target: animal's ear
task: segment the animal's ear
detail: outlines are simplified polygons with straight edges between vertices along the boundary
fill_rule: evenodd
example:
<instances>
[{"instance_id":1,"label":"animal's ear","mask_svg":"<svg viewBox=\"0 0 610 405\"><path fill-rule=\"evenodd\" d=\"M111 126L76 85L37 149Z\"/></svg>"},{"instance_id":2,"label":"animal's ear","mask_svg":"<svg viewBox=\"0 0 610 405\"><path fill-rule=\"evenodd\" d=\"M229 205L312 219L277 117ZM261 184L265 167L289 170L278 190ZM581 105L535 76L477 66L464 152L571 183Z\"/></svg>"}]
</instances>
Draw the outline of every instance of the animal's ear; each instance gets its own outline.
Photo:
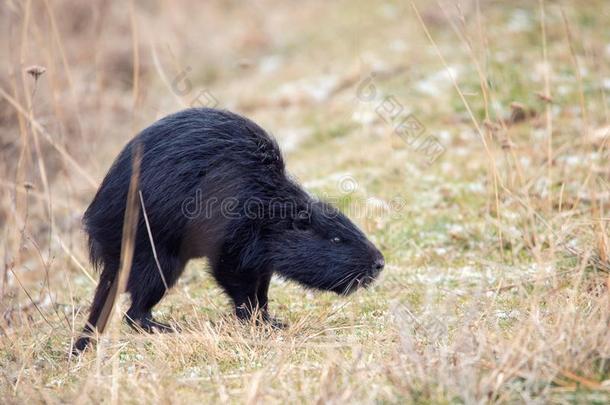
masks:
<instances>
[{"instance_id":1,"label":"animal's ear","mask_svg":"<svg viewBox=\"0 0 610 405\"><path fill-rule=\"evenodd\" d=\"M293 219L292 224L293 229L302 231L307 230L310 228L311 221L310 220L310 214L306 211L301 211L297 213Z\"/></svg>"}]
</instances>

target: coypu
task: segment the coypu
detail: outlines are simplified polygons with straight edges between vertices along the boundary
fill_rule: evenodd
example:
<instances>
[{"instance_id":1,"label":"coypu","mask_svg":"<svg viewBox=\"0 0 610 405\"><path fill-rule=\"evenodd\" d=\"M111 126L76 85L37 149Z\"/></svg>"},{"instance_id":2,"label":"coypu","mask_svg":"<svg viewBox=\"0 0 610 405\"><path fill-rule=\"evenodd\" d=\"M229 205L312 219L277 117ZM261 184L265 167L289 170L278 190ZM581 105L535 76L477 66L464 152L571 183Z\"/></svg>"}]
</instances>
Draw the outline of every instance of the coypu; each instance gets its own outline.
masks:
<instances>
[{"instance_id":1,"label":"coypu","mask_svg":"<svg viewBox=\"0 0 610 405\"><path fill-rule=\"evenodd\" d=\"M171 331L170 327L152 318L151 310L175 283L190 259L204 257L208 258L213 277L232 300L239 319L250 319L256 312L258 320L282 327L281 323L270 317L267 308L267 294L272 274L277 274L309 288L347 294L370 283L384 267L383 255L347 217L327 203L316 200L287 175L283 159L276 141L252 121L231 112L207 108L189 109L167 116L145 129L127 144L111 167L82 219L88 236L91 262L102 270L87 324L75 347L77 353L85 348L94 332L107 297L119 271L123 225L135 147L142 151L138 186L146 216L140 215L137 224L132 265L126 287L132 298L126 319L130 325L148 331ZM147 230L146 218L150 224L150 236Z\"/></svg>"}]
</instances>

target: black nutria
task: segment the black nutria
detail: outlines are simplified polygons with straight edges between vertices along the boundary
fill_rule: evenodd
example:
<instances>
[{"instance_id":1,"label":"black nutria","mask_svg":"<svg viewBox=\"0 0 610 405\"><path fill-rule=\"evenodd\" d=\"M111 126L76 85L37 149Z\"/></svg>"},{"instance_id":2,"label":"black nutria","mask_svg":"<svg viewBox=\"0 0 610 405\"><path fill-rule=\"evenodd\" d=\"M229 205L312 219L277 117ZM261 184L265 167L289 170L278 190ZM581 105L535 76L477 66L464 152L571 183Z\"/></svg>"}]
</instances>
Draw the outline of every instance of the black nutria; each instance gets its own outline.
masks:
<instances>
[{"instance_id":1,"label":"black nutria","mask_svg":"<svg viewBox=\"0 0 610 405\"><path fill-rule=\"evenodd\" d=\"M140 215L137 225L132 266L126 287L132 298L126 319L129 324L147 331L170 331L169 326L153 319L151 310L175 283L191 258L208 258L213 277L233 301L239 319L249 319L256 312L259 321L282 324L269 316L267 309L269 282L274 273L313 289L334 291L339 294L349 294L359 287L368 285L384 267L384 256L347 217L326 203L316 200L287 175L283 159L276 141L252 121L230 112L206 108L187 110L165 117L144 130L127 144L111 167L82 219L88 236L91 262L102 271L84 332L74 346L77 351L82 351L94 335L102 310L119 270L123 224L132 168L132 157L137 147L141 152L140 170L138 186L146 216ZM153 244L159 264L153 255ZM149 222L150 234L147 229L145 219Z\"/></svg>"}]
</instances>

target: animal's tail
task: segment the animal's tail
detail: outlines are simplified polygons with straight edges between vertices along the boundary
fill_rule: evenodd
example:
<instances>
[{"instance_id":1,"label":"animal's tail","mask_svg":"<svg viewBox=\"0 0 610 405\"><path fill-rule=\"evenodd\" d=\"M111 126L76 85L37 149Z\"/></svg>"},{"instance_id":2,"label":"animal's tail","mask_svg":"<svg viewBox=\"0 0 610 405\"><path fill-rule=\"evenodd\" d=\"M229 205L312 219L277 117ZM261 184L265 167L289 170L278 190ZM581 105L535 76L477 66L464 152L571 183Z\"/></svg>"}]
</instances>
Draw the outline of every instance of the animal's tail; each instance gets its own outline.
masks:
<instances>
[{"instance_id":1,"label":"animal's tail","mask_svg":"<svg viewBox=\"0 0 610 405\"><path fill-rule=\"evenodd\" d=\"M85 231L88 235L88 246L90 262L92 263L95 270L100 270L106 265L104 260L105 256L103 253L101 244L95 239L93 235L96 234L97 227L92 224L92 219L91 219L87 209L83 219L83 223Z\"/></svg>"}]
</instances>

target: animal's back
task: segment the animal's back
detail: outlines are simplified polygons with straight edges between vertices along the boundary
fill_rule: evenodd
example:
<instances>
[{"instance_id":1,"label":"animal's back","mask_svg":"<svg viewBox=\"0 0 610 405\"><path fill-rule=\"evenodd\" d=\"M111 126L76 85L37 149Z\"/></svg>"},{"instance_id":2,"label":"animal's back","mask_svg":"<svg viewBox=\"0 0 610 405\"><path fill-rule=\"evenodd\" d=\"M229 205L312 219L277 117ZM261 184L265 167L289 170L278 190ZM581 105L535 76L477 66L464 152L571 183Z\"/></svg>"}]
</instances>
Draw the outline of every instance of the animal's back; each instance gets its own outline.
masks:
<instances>
[{"instance_id":1,"label":"animal's back","mask_svg":"<svg viewBox=\"0 0 610 405\"><path fill-rule=\"evenodd\" d=\"M92 261L99 265L108 257L118 257L120 253L123 220L132 167L132 158L137 144L142 149L139 185L147 218L156 241L175 255L179 251L189 218L183 211L185 201L202 197L225 196L254 188L276 188L285 181L284 163L279 148L274 140L261 128L250 120L226 111L211 109L188 109L164 118L144 130L127 144L113 164L83 218L85 229L88 233ZM141 214L136 239L136 250L150 252L148 233Z\"/></svg>"}]
</instances>

